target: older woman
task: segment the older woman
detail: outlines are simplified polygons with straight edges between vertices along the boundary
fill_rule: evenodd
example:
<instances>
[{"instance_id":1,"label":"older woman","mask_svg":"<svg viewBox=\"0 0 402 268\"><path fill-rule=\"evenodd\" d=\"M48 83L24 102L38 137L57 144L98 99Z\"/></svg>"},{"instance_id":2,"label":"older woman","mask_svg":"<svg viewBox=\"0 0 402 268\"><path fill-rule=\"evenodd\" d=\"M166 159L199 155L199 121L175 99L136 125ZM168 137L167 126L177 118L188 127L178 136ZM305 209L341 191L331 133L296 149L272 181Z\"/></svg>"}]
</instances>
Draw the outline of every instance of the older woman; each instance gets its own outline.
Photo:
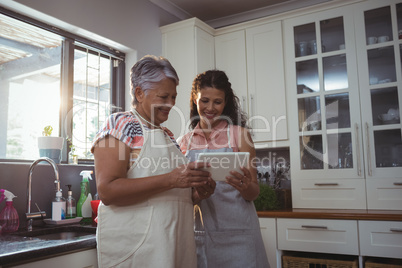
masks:
<instances>
[{"instance_id":1,"label":"older woman","mask_svg":"<svg viewBox=\"0 0 402 268\"><path fill-rule=\"evenodd\" d=\"M101 203L98 210L97 244L98 248L98 264L102 267L196 267L196 257L193 230L193 202L208 197L213 193L215 185L208 172L197 170L204 163L188 163L179 148L171 132L160 125L167 119L176 97L176 90L179 80L175 70L167 60L161 57L145 56L131 68L131 91L133 98L133 107L131 111L112 114L96 136L92 150L94 154L97 188Z\"/></svg>"}]
</instances>

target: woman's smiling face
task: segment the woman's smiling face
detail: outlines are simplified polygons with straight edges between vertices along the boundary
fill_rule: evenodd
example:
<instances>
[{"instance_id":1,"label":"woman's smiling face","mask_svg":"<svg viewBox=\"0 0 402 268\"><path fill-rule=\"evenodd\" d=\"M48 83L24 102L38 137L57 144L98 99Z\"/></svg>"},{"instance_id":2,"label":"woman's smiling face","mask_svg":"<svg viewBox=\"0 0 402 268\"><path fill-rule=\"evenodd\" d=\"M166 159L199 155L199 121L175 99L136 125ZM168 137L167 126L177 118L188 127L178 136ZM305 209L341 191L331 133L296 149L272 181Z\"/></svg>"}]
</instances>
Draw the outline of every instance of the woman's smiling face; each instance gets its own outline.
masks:
<instances>
[{"instance_id":1,"label":"woman's smiling face","mask_svg":"<svg viewBox=\"0 0 402 268\"><path fill-rule=\"evenodd\" d=\"M139 101L141 104L142 116L149 121L157 125L159 125L167 120L169 113L171 109L175 104L176 96L177 96L176 85L171 79L163 79L161 82L155 83L153 89L149 89L146 93L142 92L143 94L139 97Z\"/></svg>"},{"instance_id":2,"label":"woman's smiling face","mask_svg":"<svg viewBox=\"0 0 402 268\"><path fill-rule=\"evenodd\" d=\"M219 119L225 107L225 92L221 90L211 87L203 87L198 94L195 100L197 107L198 114L200 115L200 123L202 128L211 128L215 126L215 125L219 123Z\"/></svg>"}]
</instances>

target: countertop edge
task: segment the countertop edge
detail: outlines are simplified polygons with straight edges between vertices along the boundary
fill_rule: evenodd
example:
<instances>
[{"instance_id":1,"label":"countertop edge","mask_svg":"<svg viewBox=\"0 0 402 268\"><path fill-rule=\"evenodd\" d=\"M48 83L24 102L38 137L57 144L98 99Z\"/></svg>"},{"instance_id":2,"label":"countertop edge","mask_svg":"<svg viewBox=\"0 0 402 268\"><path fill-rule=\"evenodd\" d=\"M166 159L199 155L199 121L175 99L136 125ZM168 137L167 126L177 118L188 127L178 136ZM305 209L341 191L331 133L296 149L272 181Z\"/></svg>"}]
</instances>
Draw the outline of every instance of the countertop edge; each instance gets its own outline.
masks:
<instances>
[{"instance_id":1,"label":"countertop edge","mask_svg":"<svg viewBox=\"0 0 402 268\"><path fill-rule=\"evenodd\" d=\"M96 234L91 235L87 235L73 239L48 240L34 239L35 240L26 239L24 230L20 230L16 233L6 234L0 236L0 267L7 267L11 265L18 265L31 262L38 261L63 255L86 250L91 249L96 249L97 245L96 238ZM36 231L41 231L47 229L39 226ZM57 228L63 226L52 226L46 228ZM73 227L78 226L73 224L65 227ZM86 226L92 229L96 227Z\"/></svg>"},{"instance_id":2,"label":"countertop edge","mask_svg":"<svg viewBox=\"0 0 402 268\"><path fill-rule=\"evenodd\" d=\"M55 246L44 247L39 249L30 250L26 251L18 252L3 256L0 259L0 268L2 265L6 267L9 265L18 265L26 263L38 261L46 259L76 252L83 251L89 249L96 248L96 243L95 238L92 238L79 241L75 243L61 245Z\"/></svg>"},{"instance_id":3,"label":"countertop edge","mask_svg":"<svg viewBox=\"0 0 402 268\"><path fill-rule=\"evenodd\" d=\"M394 221L402 221L402 210L340 210L306 209L292 209L288 210L268 211L257 211L258 217L263 218L289 218L330 219L358 220L371 220Z\"/></svg>"}]
</instances>

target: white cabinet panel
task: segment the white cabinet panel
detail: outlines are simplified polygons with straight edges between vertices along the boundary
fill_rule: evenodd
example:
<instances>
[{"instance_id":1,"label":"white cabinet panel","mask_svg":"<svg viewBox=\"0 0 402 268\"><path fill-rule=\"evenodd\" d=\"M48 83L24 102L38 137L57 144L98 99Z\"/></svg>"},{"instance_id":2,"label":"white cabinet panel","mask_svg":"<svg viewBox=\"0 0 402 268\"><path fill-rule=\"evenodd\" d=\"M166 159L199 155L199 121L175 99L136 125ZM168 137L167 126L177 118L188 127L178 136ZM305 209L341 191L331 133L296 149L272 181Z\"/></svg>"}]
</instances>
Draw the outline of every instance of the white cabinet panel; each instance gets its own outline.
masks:
<instances>
[{"instance_id":1,"label":"white cabinet panel","mask_svg":"<svg viewBox=\"0 0 402 268\"><path fill-rule=\"evenodd\" d=\"M214 69L215 55L214 38L212 35L197 27L195 29L195 43L196 55L197 55L195 59L196 63L196 70L197 74L209 70Z\"/></svg>"},{"instance_id":2,"label":"white cabinet panel","mask_svg":"<svg viewBox=\"0 0 402 268\"><path fill-rule=\"evenodd\" d=\"M235 93L239 98L243 111L248 111L247 96L247 77L246 54L245 31L243 30L220 35L215 37L215 52L216 50L215 62L216 68L225 72L229 78L229 80Z\"/></svg>"},{"instance_id":3,"label":"white cabinet panel","mask_svg":"<svg viewBox=\"0 0 402 268\"><path fill-rule=\"evenodd\" d=\"M17 268L40 268L46 267L69 268L73 267L76 268L97 268L98 266L97 257L97 253L96 249L89 249L91 250L86 250L74 253L64 255L42 260L28 263L16 266L11 266Z\"/></svg>"},{"instance_id":4,"label":"white cabinet panel","mask_svg":"<svg viewBox=\"0 0 402 268\"><path fill-rule=\"evenodd\" d=\"M188 130L190 112L189 99L193 80L198 73L215 68L214 55L215 57L213 29L197 19L194 18L173 24L161 27L162 37L162 48L163 56L167 58L176 70L180 80L179 86L177 88L177 93L176 104L169 114L169 118L165 124L174 134L176 138L185 134Z\"/></svg>"},{"instance_id":5,"label":"white cabinet panel","mask_svg":"<svg viewBox=\"0 0 402 268\"><path fill-rule=\"evenodd\" d=\"M271 268L277 267L277 261L276 256L277 248L276 227L276 219L274 218L259 218L261 233L269 263Z\"/></svg>"},{"instance_id":6,"label":"white cabinet panel","mask_svg":"<svg viewBox=\"0 0 402 268\"><path fill-rule=\"evenodd\" d=\"M397 178L370 178L366 179L367 197L367 201L369 209L393 209L398 210L402 209L402 178L401 177Z\"/></svg>"},{"instance_id":7,"label":"white cabinet panel","mask_svg":"<svg viewBox=\"0 0 402 268\"><path fill-rule=\"evenodd\" d=\"M287 125L286 102L283 55L281 22L273 22L266 24L247 28L243 30L221 34L215 37L216 64L216 68L225 71L231 81L233 89L240 100L242 108L248 115L254 142L261 142L287 140L288 138Z\"/></svg>"},{"instance_id":8,"label":"white cabinet panel","mask_svg":"<svg viewBox=\"0 0 402 268\"><path fill-rule=\"evenodd\" d=\"M293 219L279 218L277 222L278 249L283 250L288 250L314 252L329 253L338 254L357 255L359 254L357 227L357 221L341 220L326 220L304 219Z\"/></svg>"},{"instance_id":9,"label":"white cabinet panel","mask_svg":"<svg viewBox=\"0 0 402 268\"><path fill-rule=\"evenodd\" d=\"M292 179L292 200L293 208L331 208L335 209L339 208L346 209L366 209L366 203L365 180L361 179L356 179L352 180L346 179L336 179L331 180L323 179L302 179L296 180Z\"/></svg>"},{"instance_id":10,"label":"white cabinet panel","mask_svg":"<svg viewBox=\"0 0 402 268\"><path fill-rule=\"evenodd\" d=\"M253 129L253 139L255 142L284 140L288 139L287 127L286 102L283 55L282 34L281 22L275 22L246 29L247 65L248 88L249 96L249 115L250 123Z\"/></svg>"},{"instance_id":11,"label":"white cabinet panel","mask_svg":"<svg viewBox=\"0 0 402 268\"><path fill-rule=\"evenodd\" d=\"M402 258L402 222L382 221L359 221L360 252L360 255L365 256L385 257L394 258Z\"/></svg>"}]
</instances>

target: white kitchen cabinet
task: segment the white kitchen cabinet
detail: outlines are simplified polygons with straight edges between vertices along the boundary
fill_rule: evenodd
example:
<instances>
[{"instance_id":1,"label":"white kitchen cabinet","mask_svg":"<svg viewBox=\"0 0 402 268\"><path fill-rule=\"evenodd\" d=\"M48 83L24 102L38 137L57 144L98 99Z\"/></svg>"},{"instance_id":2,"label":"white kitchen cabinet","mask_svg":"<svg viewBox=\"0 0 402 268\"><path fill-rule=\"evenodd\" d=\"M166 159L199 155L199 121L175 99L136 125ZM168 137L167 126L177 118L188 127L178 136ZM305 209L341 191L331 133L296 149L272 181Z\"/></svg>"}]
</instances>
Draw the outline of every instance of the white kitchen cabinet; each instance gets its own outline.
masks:
<instances>
[{"instance_id":1,"label":"white kitchen cabinet","mask_svg":"<svg viewBox=\"0 0 402 268\"><path fill-rule=\"evenodd\" d=\"M239 97L241 104L243 110L247 112L248 108L247 99L247 70L246 51L245 30L238 30L238 31L222 34L215 37L215 62L216 68L225 72L229 78L232 88L237 96Z\"/></svg>"},{"instance_id":2,"label":"white kitchen cabinet","mask_svg":"<svg viewBox=\"0 0 402 268\"><path fill-rule=\"evenodd\" d=\"M354 27L346 27L353 24L353 10L343 7L289 19L284 22L287 76L288 81L287 90L289 109L289 123L291 151L292 201L294 208L349 208L362 209L366 207L364 176L362 172L362 153L360 132L357 126L360 124L360 117L359 104L357 70L357 62L353 56L355 44L354 39ZM343 178L342 182L337 180Z\"/></svg>"},{"instance_id":3,"label":"white kitchen cabinet","mask_svg":"<svg viewBox=\"0 0 402 268\"><path fill-rule=\"evenodd\" d=\"M192 18L187 20L161 27L162 37L162 53L171 63L176 70L180 80L180 84L177 88L177 93L176 104L170 112L169 118L165 124L174 134L177 139L188 131L190 112L190 94L193 80L197 74L215 68L215 57L214 38L213 35L215 30L196 18Z\"/></svg>"},{"instance_id":4,"label":"white kitchen cabinet","mask_svg":"<svg viewBox=\"0 0 402 268\"><path fill-rule=\"evenodd\" d=\"M322 179L294 179L292 174L292 198L297 197L297 200L292 199L292 204L294 208L298 205L302 204L303 207L315 208L318 207L333 207L336 202L336 206L351 209L358 209L366 207L366 194L364 180L338 179L326 179L325 181Z\"/></svg>"},{"instance_id":5,"label":"white kitchen cabinet","mask_svg":"<svg viewBox=\"0 0 402 268\"><path fill-rule=\"evenodd\" d=\"M353 220L333 220L311 219L300 219L278 218L277 221L278 250L284 250L325 253L352 255L359 255L359 243L358 236L357 221Z\"/></svg>"},{"instance_id":6,"label":"white kitchen cabinet","mask_svg":"<svg viewBox=\"0 0 402 268\"><path fill-rule=\"evenodd\" d=\"M366 256L396 258L402 259L402 222L392 221L359 221L360 256Z\"/></svg>"},{"instance_id":7,"label":"white kitchen cabinet","mask_svg":"<svg viewBox=\"0 0 402 268\"><path fill-rule=\"evenodd\" d=\"M286 101L284 71L284 66L281 22L278 21L259 26L251 27L246 29L247 67L248 95L250 123L253 129L254 138L255 142L266 141L288 140L287 126Z\"/></svg>"},{"instance_id":8,"label":"white kitchen cabinet","mask_svg":"<svg viewBox=\"0 0 402 268\"><path fill-rule=\"evenodd\" d=\"M402 157L401 123L399 119L387 124L380 124L378 117L391 108L398 111L402 96L402 91L400 46L402 42L398 37L398 29L402 29L402 21L401 6L394 0L387 1L367 1L343 6L315 13L284 20L287 90L292 176L292 200L294 208L397 209L402 208L402 179L401 175ZM366 44L367 36L383 34L393 36L392 40L379 44ZM377 84L370 85L370 78L374 84L373 74L378 76Z\"/></svg>"},{"instance_id":9,"label":"white kitchen cabinet","mask_svg":"<svg viewBox=\"0 0 402 268\"><path fill-rule=\"evenodd\" d=\"M278 267L277 264L277 256L279 255L279 262L280 260L280 255L277 252L277 238L276 233L277 235L276 224L276 219L274 218L259 218L261 233L269 263L271 268Z\"/></svg>"},{"instance_id":10,"label":"white kitchen cabinet","mask_svg":"<svg viewBox=\"0 0 402 268\"><path fill-rule=\"evenodd\" d=\"M388 0L386 1L372 1L359 5L355 12L356 34L356 46L360 48L357 52L361 103L361 113L362 145L364 152L363 156L366 179L368 209L401 209L402 205L402 132L401 115L402 93L402 31L399 38L398 32L402 30L402 0ZM380 119L391 112L396 115L389 120ZM377 43L368 44L368 39L372 37L377 38Z\"/></svg>"},{"instance_id":11,"label":"white kitchen cabinet","mask_svg":"<svg viewBox=\"0 0 402 268\"><path fill-rule=\"evenodd\" d=\"M28 263L14 266L10 266L16 268L40 268L47 267L70 268L97 268L98 266L97 257L97 253L96 249L91 249L64 255L59 256L38 261Z\"/></svg>"},{"instance_id":12,"label":"white kitchen cabinet","mask_svg":"<svg viewBox=\"0 0 402 268\"><path fill-rule=\"evenodd\" d=\"M295 256L302 256L308 259L311 256L324 259L338 259L335 254L339 255L339 259L347 255L346 259L351 260L358 259L359 263L358 267L363 268L365 260L369 257L373 257L386 258L390 261L397 261L397 259L402 259L402 221L385 220L359 219L357 213L354 218L344 219L320 218L324 215L317 210L317 218L295 218L291 217L287 218L260 218L261 231L271 267L282 267L282 255ZM271 231L276 225L276 234ZM309 264L303 263L299 263L300 267ZM380 218L381 212L373 218ZM309 214L313 211L306 210ZM270 261L276 259L276 263ZM366 217L363 212L362 218Z\"/></svg>"},{"instance_id":13,"label":"white kitchen cabinet","mask_svg":"<svg viewBox=\"0 0 402 268\"><path fill-rule=\"evenodd\" d=\"M252 128L252 133L254 142L259 143L284 140L288 140L286 109L286 99L284 77L282 34L281 22L278 21L252 27L247 27L244 29L226 33L221 33L215 37L216 68L225 71L232 83L232 87L239 98L243 109L249 115L249 123Z\"/></svg>"}]
</instances>

